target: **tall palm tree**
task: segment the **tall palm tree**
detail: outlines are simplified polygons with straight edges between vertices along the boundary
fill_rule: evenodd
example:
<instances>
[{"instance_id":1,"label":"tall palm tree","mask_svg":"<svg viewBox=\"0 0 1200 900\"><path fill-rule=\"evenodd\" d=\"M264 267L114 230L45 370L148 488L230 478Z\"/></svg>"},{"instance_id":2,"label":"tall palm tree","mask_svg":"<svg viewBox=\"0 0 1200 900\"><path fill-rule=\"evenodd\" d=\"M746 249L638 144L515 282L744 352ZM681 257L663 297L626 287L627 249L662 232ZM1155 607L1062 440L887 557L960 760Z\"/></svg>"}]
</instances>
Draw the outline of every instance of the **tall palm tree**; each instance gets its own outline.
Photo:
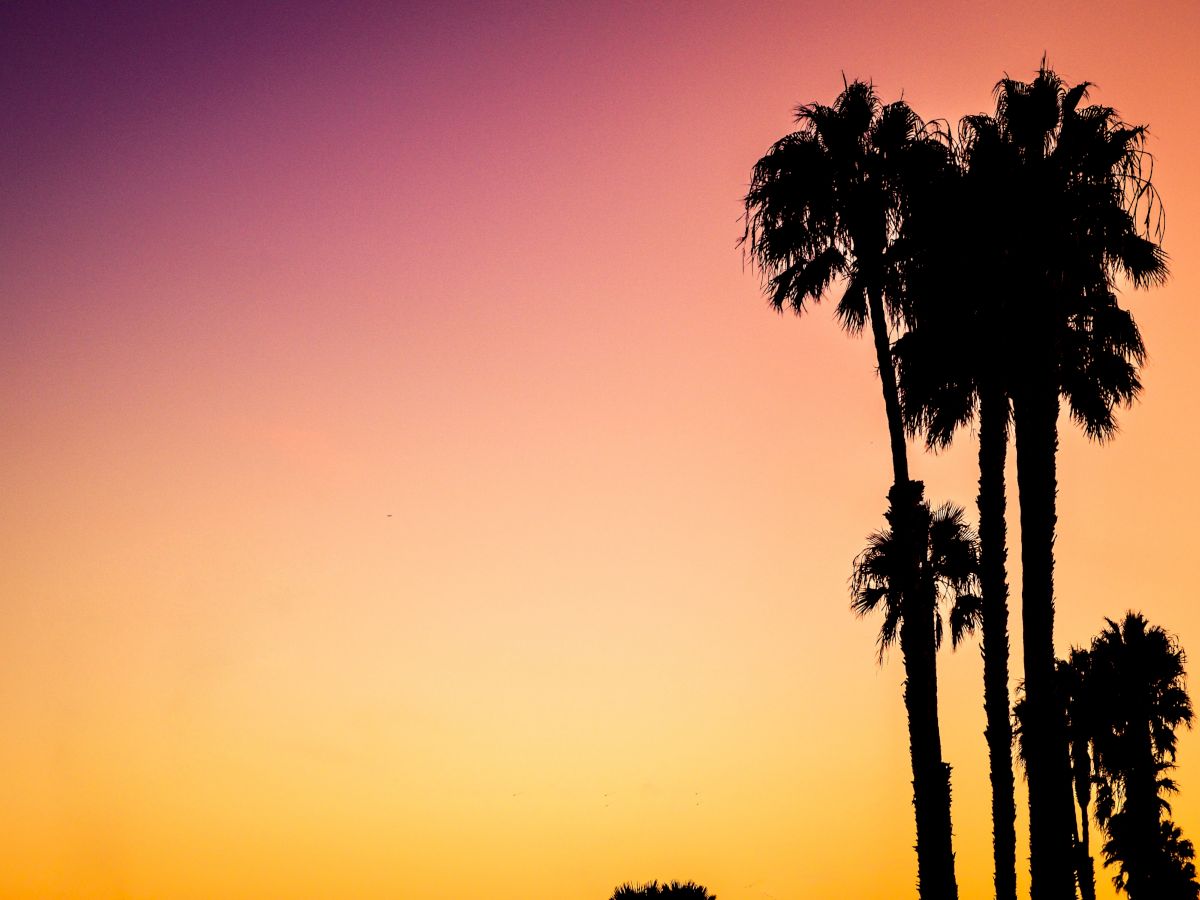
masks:
<instances>
[{"instance_id":1,"label":"tall palm tree","mask_svg":"<svg viewBox=\"0 0 1200 900\"><path fill-rule=\"evenodd\" d=\"M1091 694L1104 700L1093 705L1092 739L1093 759L1100 790L1097 803L1097 817L1109 836L1103 848L1107 864L1119 866L1113 882L1134 900L1179 896L1184 888L1196 896L1195 878L1179 877L1194 855L1190 842L1183 841L1174 825L1161 814L1170 809L1163 795L1176 789L1167 773L1175 766L1176 731L1181 724L1190 727L1193 715L1185 684L1185 656L1180 646L1160 627L1150 625L1139 613L1129 612L1121 623L1111 620L1092 644L1087 682Z\"/></svg>"},{"instance_id":2,"label":"tall palm tree","mask_svg":"<svg viewBox=\"0 0 1200 900\"><path fill-rule=\"evenodd\" d=\"M1006 78L998 84L995 116L971 116L963 121L964 160L991 218L998 268L985 274L999 287L998 327L990 337L992 351L1005 357L1005 388L1012 401L1021 525L1022 615L1026 701L1027 780L1029 785L1031 897L1035 900L1064 900L1073 896L1073 818L1065 723L1054 697L1053 586L1057 431L1060 397L1067 398L1072 415L1091 436L1103 439L1115 431L1114 407L1129 404L1141 389L1136 373L1145 353L1133 318L1118 305L1113 284L1122 275L1138 287L1159 283L1166 278L1165 256L1147 229L1155 198L1145 167L1144 128L1125 126L1110 107L1078 105L1087 96L1087 83L1070 88L1044 64L1029 84ZM1134 220L1144 212L1146 225Z\"/></svg>"},{"instance_id":3,"label":"tall palm tree","mask_svg":"<svg viewBox=\"0 0 1200 900\"><path fill-rule=\"evenodd\" d=\"M894 346L905 423L913 433L923 433L928 450L941 450L950 443L958 429L974 420L978 423L980 582L979 622L984 672L985 739L988 747L993 831L994 883L996 900L1016 900L1016 845L1014 779L1009 690L1009 658L1005 470L1011 411L1001 352L992 339L999 326L1000 303L994 293L996 282L978 275L996 271L998 242L988 233L990 226L977 174L957 167L942 180L938 200L941 215L915 219L925 232L913 242L918 250L905 275L905 304L909 330Z\"/></svg>"},{"instance_id":4,"label":"tall palm tree","mask_svg":"<svg viewBox=\"0 0 1200 900\"><path fill-rule=\"evenodd\" d=\"M881 105L872 85L858 81L848 84L833 105L809 104L796 109L798 130L777 141L755 165L745 202L746 228L741 241L766 279L766 290L774 307L802 313L808 301L818 302L836 281L845 285L835 313L849 332L857 334L870 325L887 419L893 472L889 517L898 544L907 548L908 568L895 573L892 587L902 607L906 584L916 584L919 551L917 535L924 486L910 479L904 426L892 358L891 326L903 315L898 301L907 251L902 236L906 220L951 163L946 141L940 129L925 124L904 101ZM936 681L931 640L901 640L908 676L905 689L913 773L919 879L922 898L957 898L951 835L949 774L942 757L936 706ZM914 623L924 618L915 611L903 618Z\"/></svg>"},{"instance_id":5,"label":"tall palm tree","mask_svg":"<svg viewBox=\"0 0 1200 900\"><path fill-rule=\"evenodd\" d=\"M956 644L971 614L962 612L977 607L978 599L974 594L978 569L976 538L964 521L962 510L947 503L933 510L923 501L910 519L920 549L915 582L909 582L912 569L910 539L900 539L892 522L894 509L885 514L893 527L869 535L867 548L856 558L851 582L852 608L860 617L879 610L884 615L877 644L880 662L891 645L900 643L906 675L904 699L910 722L932 717L936 728L937 685L935 652L942 639L944 628L940 610L946 600L954 604L950 627ZM929 890L929 871L922 871L918 855L918 883L923 895ZM922 809L917 805L919 839L938 823L921 822ZM949 794L949 767L943 764L942 783ZM918 653L916 643L927 645ZM932 693L922 686L932 684ZM940 746L940 732L934 735ZM905 584L902 593L896 587Z\"/></svg>"}]
</instances>

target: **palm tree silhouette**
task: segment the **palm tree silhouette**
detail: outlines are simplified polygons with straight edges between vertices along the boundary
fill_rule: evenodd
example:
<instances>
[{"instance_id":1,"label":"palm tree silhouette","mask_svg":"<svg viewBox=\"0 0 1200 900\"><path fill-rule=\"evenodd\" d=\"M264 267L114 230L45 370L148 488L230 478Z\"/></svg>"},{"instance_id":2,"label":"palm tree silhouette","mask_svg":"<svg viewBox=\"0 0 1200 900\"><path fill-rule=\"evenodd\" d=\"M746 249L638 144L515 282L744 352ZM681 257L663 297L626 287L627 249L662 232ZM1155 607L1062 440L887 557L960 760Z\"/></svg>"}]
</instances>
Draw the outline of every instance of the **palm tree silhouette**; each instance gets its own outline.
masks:
<instances>
[{"instance_id":1,"label":"palm tree silhouette","mask_svg":"<svg viewBox=\"0 0 1200 900\"><path fill-rule=\"evenodd\" d=\"M909 565L894 573L891 587L903 608L906 584L915 584L919 550L916 534L924 485L910 480L904 426L892 357L890 325L903 315L900 299L906 249L901 236L905 222L951 162L943 132L922 122L904 101L881 105L872 85L857 81L847 84L833 105L811 104L796 109L799 130L782 138L756 163L745 202L746 228L741 241L764 275L772 305L802 313L808 300L819 301L836 280L846 284L835 313L846 329L855 335L870 325L885 406L893 470L889 518L898 545L908 548ZM905 690L913 771L919 885L922 898L957 898L951 828L948 766L942 761L932 637L919 639L900 640L908 677ZM914 624L925 619L916 609L902 618Z\"/></svg>"},{"instance_id":2,"label":"palm tree silhouette","mask_svg":"<svg viewBox=\"0 0 1200 900\"><path fill-rule=\"evenodd\" d=\"M1107 833L1103 849L1107 865L1119 867L1113 883L1133 899L1195 900L1200 894L1195 878L1194 847L1163 813L1171 810L1163 795L1177 789L1166 773L1174 766L1177 727L1192 722L1191 704L1184 686L1184 654L1172 638L1157 626L1150 626L1140 614L1130 612L1121 624L1106 619L1108 627L1093 642L1090 650L1073 649L1068 660L1057 661L1055 700L1065 713L1070 746L1071 773L1080 816L1076 868L1082 900L1095 899L1094 866L1089 847L1089 825L1093 786L1095 792L1094 817ZM1014 705L1018 751L1024 763L1030 753L1026 732L1028 705L1024 697Z\"/></svg>"},{"instance_id":3,"label":"palm tree silhouette","mask_svg":"<svg viewBox=\"0 0 1200 900\"><path fill-rule=\"evenodd\" d=\"M1194 854L1191 843L1183 840L1176 827L1161 814L1171 810L1163 795L1177 789L1167 774L1175 765L1177 727L1192 723L1192 707L1184 684L1185 658L1182 648L1160 627L1151 625L1139 614L1131 611L1120 624L1111 620L1092 644L1087 680L1089 693L1100 700L1092 704L1092 750L1098 785L1096 815L1109 836L1103 847L1107 865L1119 866L1113 883L1135 900L1185 895L1194 899L1198 893L1192 868L1190 877L1181 877L1181 870L1191 865Z\"/></svg>"},{"instance_id":4,"label":"palm tree silhouette","mask_svg":"<svg viewBox=\"0 0 1200 900\"><path fill-rule=\"evenodd\" d=\"M915 239L904 285L909 330L894 345L903 414L910 432L924 435L927 449L935 451L948 447L958 429L974 420L978 422L980 585L979 623L984 670L985 739L988 745L993 827L994 884L996 900L1016 900L1016 846L1014 779L1009 692L1009 659L1005 465L1011 416L1002 349L997 340L1001 307L996 280L977 276L997 269L996 249L1000 244L991 233L980 172L964 169L960 142L959 165L946 171L935 197L942 214L914 219L924 232Z\"/></svg>"},{"instance_id":5,"label":"palm tree silhouette","mask_svg":"<svg viewBox=\"0 0 1200 900\"><path fill-rule=\"evenodd\" d=\"M950 622L953 643L957 645L965 634L973 630L977 621L979 597L972 593L977 584L978 562L976 537L967 524L962 509L947 502L932 511L927 503L921 503L916 521L924 548L918 573L919 610L924 618L917 631L932 637L939 647L945 631L940 609L948 602L951 607ZM888 649L904 639L905 616L909 609L894 589L895 582L906 573L909 563L905 549L891 528L869 534L867 546L855 560L851 579L852 609L859 617L881 611L883 619L877 641L879 662L883 662Z\"/></svg>"},{"instance_id":6,"label":"palm tree silhouette","mask_svg":"<svg viewBox=\"0 0 1200 900\"><path fill-rule=\"evenodd\" d=\"M1006 77L998 85L996 114L967 117L963 122L964 164L975 183L974 196L992 217L985 233L994 240L991 298L998 304L988 352L1004 361L1003 387L1012 401L1020 505L1025 689L1024 739L1028 746L1026 772L1029 786L1031 895L1034 900L1063 900L1074 895L1072 802L1064 718L1054 698L1053 593L1057 430L1060 396L1067 398L1072 417L1094 438L1103 439L1115 433L1114 407L1129 404L1141 389L1136 373L1145 353L1133 318L1117 304L1113 281L1123 275L1138 287L1161 283L1166 277L1166 260L1157 242L1149 237L1151 213L1160 210L1148 175L1144 128L1124 125L1110 107L1080 105L1090 87L1086 83L1070 88L1043 63L1035 79L1027 84Z\"/></svg>"},{"instance_id":7,"label":"palm tree silhouette","mask_svg":"<svg viewBox=\"0 0 1200 900\"><path fill-rule=\"evenodd\" d=\"M978 569L976 538L964 521L962 509L947 503L931 511L927 503L920 503L910 521L920 550L915 582L909 581L913 560L908 540L900 540L893 527L869 535L866 549L856 558L851 580L852 608L860 617L879 610L883 617L877 645L880 663L889 647L898 642L902 651L906 676L904 698L910 722L936 713L937 691L935 652L942 639L944 630L941 610L945 600L953 604L950 620L953 643L957 645L964 632L973 626L980 601L974 593ZM943 783L949 795L949 766L943 765ZM917 642L927 645L919 652L913 652ZM929 672L917 668L929 660ZM914 685L932 685L931 691L924 687L915 691ZM896 591L897 584L906 584L903 592ZM886 516L890 522L895 510L889 510Z\"/></svg>"}]
</instances>

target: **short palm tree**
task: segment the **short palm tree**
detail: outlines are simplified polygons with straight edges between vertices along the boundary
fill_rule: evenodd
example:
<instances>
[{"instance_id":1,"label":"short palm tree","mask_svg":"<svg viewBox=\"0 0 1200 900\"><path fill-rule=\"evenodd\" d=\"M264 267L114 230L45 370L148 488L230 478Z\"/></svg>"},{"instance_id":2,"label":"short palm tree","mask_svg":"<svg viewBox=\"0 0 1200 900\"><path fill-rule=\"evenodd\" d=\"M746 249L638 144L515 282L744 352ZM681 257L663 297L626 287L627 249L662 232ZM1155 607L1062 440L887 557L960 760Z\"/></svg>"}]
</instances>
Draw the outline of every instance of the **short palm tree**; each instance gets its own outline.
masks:
<instances>
[{"instance_id":1,"label":"short palm tree","mask_svg":"<svg viewBox=\"0 0 1200 900\"><path fill-rule=\"evenodd\" d=\"M970 116L963 122L964 164L976 187L973 196L988 213L987 235L993 240L990 296L998 303L985 357L1001 359L1003 386L1013 405L1020 507L1022 575L1022 618L1026 699L1027 778L1029 783L1031 896L1035 900L1066 900L1074 895L1070 769L1063 716L1054 697L1053 587L1057 429L1060 397L1067 398L1072 415L1092 437L1105 438L1115 431L1114 408L1130 403L1141 389L1136 373L1145 353L1134 321L1116 302L1115 281L1124 276L1135 286L1155 285L1166 278L1166 260L1147 226L1156 200L1145 169L1144 128L1124 125L1110 107L1080 105L1088 90L1087 83L1070 88L1044 65L1029 84L1006 78L998 84L995 116Z\"/></svg>"},{"instance_id":2,"label":"short palm tree","mask_svg":"<svg viewBox=\"0 0 1200 900\"><path fill-rule=\"evenodd\" d=\"M747 228L741 240L762 273L772 305L802 313L809 300L819 301L836 281L845 284L836 315L852 334L870 326L885 406L893 470L890 521L900 545L908 548L909 565L894 574L892 588L901 607L906 584L916 582L918 545L915 537L924 486L910 479L904 427L892 358L891 326L901 318L900 294L909 247L902 238L908 218L919 211L951 161L941 130L924 124L904 101L881 105L871 84L858 81L848 84L833 105L811 104L797 108L798 130L776 142L755 165L745 203ZM923 900L957 897L950 820L949 770L942 759L931 639L902 641L903 654L929 654L927 659L912 659L907 689L912 756L919 878ZM906 618L914 623L923 618L915 612Z\"/></svg>"},{"instance_id":3,"label":"short palm tree","mask_svg":"<svg viewBox=\"0 0 1200 900\"><path fill-rule=\"evenodd\" d=\"M1194 847L1162 813L1171 811L1164 795L1176 790L1167 774L1174 765L1176 729L1191 722L1191 706L1183 682L1184 653L1161 628L1150 626L1140 614L1130 612L1121 624L1106 619L1108 627L1094 640L1090 650L1073 649L1068 660L1059 660L1056 671L1056 701L1065 713L1069 738L1072 778L1080 815L1076 871L1082 900L1095 899L1094 869L1088 843L1090 811L1106 833L1103 849L1107 864L1119 868L1113 883L1136 900L1153 897L1174 900L1197 900L1200 890L1195 880ZM1029 752L1026 730L1028 707L1023 697L1015 705L1017 746L1024 763Z\"/></svg>"},{"instance_id":4,"label":"short palm tree","mask_svg":"<svg viewBox=\"0 0 1200 900\"><path fill-rule=\"evenodd\" d=\"M1093 760L1100 789L1096 807L1097 818L1109 834L1103 848L1107 864L1119 867L1113 882L1134 900L1168 897L1166 883L1173 885L1171 896L1181 896L1180 868L1192 864L1193 848L1162 815L1170 810L1164 795L1176 789L1168 774L1175 764L1177 727L1191 725L1193 713L1185 685L1185 653L1161 627L1150 625L1139 613L1129 612L1121 623L1108 619L1106 629L1093 641L1087 678L1088 690L1103 702L1093 703L1091 729ZM1194 878L1190 879L1190 898L1197 896Z\"/></svg>"},{"instance_id":5,"label":"short palm tree","mask_svg":"<svg viewBox=\"0 0 1200 900\"><path fill-rule=\"evenodd\" d=\"M906 674L904 697L910 723L932 717L936 723L937 685L935 652L942 639L944 629L941 608L947 603L952 604L951 631L956 644L978 607L976 588L978 564L976 537L964 521L962 509L946 504L932 511L927 503L921 503L912 517L919 560L915 585L898 593L895 585L906 580L911 569L911 550L892 527L869 535L867 548L856 558L851 580L852 608L860 617L878 611L883 617L878 640L880 662L889 648L899 642ZM944 765L941 774L942 789L949 795L949 766ZM916 738L910 726L910 749L917 755ZM919 839L921 835L921 808L917 806ZM915 687L932 683L932 692ZM923 894L928 888L923 880L918 882ZM917 653L916 643L927 645Z\"/></svg>"}]
</instances>

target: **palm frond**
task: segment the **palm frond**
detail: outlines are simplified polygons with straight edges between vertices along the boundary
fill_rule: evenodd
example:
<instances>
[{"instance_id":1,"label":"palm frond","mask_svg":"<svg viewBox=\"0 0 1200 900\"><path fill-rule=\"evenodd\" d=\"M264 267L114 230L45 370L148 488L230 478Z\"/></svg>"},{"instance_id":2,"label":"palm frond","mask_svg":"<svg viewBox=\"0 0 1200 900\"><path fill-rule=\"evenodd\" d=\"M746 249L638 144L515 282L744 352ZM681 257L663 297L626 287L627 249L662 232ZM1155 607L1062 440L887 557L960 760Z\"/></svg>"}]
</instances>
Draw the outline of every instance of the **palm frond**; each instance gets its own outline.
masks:
<instances>
[{"instance_id":1,"label":"palm frond","mask_svg":"<svg viewBox=\"0 0 1200 900\"><path fill-rule=\"evenodd\" d=\"M982 622L982 600L979 596L972 594L964 594L956 598L950 614L950 622L952 645L955 649L968 635L973 635Z\"/></svg>"}]
</instances>

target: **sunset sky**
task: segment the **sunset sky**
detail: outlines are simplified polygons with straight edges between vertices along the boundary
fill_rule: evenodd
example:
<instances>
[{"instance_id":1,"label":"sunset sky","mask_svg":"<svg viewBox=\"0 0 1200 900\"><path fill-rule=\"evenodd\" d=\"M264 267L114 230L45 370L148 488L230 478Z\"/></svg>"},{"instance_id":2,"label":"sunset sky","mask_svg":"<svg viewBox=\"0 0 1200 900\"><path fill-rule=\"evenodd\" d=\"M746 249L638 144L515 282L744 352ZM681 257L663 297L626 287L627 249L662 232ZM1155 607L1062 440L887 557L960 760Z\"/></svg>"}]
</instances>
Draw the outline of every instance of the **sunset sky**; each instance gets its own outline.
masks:
<instances>
[{"instance_id":1,"label":"sunset sky","mask_svg":"<svg viewBox=\"0 0 1200 900\"><path fill-rule=\"evenodd\" d=\"M1200 665L1200 610L1194 576L1200 397L1200 131L1195 80L1198 3L510 3L9 3L0 4L0 540L0 896L16 898L415 898L419 900L603 900L623 880L696 879L723 900L915 897L914 826L899 655L875 664L877 624L848 611L850 562L882 519L891 472L871 346L840 333L827 305L802 319L773 313L736 245L749 170L804 102L833 100L846 78L872 78L886 101L903 95L926 119L988 111L1000 76L1032 77L1040 58L1151 133L1173 279L1155 292L1123 292L1150 349L1143 397L1110 445L1092 445L1064 418L1059 463L1058 648L1062 653L1132 606L1176 634ZM991 898L989 795L978 647L941 654L941 708L962 900ZM966 433L947 453L912 456L930 498L974 507L976 443ZM1200 739L1182 738L1174 820L1200 840ZM1024 809L1019 809L1018 884L1028 890ZM1020 678L1019 591L1013 591L1014 684ZM1014 514L1009 583L1020 585Z\"/></svg>"}]
</instances>

